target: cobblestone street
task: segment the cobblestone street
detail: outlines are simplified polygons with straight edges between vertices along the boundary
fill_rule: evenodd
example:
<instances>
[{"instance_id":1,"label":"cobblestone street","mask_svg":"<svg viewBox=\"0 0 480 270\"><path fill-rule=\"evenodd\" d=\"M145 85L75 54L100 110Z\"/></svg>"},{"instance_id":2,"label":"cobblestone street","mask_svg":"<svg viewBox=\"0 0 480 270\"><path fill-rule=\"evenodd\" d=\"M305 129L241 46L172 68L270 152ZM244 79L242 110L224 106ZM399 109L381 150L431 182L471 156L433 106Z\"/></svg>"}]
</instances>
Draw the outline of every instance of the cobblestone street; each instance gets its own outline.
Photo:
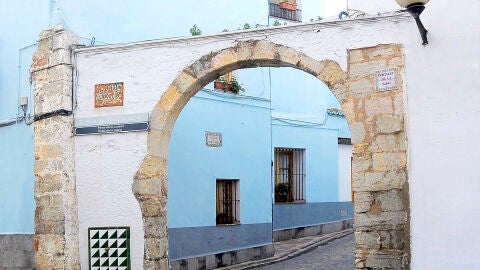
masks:
<instances>
[{"instance_id":1,"label":"cobblestone street","mask_svg":"<svg viewBox=\"0 0 480 270\"><path fill-rule=\"evenodd\" d=\"M263 267L253 268L259 270L291 270L295 269L300 270L350 270L354 269L354 234L349 234L346 236L341 238L320 246L307 253L306 253L294 258Z\"/></svg>"}]
</instances>

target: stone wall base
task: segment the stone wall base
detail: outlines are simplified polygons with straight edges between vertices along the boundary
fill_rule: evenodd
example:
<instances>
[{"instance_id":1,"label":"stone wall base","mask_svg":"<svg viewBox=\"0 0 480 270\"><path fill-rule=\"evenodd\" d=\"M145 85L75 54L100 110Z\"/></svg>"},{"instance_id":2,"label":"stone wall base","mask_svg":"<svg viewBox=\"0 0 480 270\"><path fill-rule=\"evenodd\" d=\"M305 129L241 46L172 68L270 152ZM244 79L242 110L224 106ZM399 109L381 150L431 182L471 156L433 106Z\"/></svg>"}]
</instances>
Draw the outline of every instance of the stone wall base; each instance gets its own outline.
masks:
<instances>
[{"instance_id":1,"label":"stone wall base","mask_svg":"<svg viewBox=\"0 0 480 270\"><path fill-rule=\"evenodd\" d=\"M241 263L254 260L259 260L267 258L273 256L275 252L273 243L268 245L231 251L196 257L192 258L170 261L171 269L174 270L203 269L213 269L217 268Z\"/></svg>"},{"instance_id":2,"label":"stone wall base","mask_svg":"<svg viewBox=\"0 0 480 270\"><path fill-rule=\"evenodd\" d=\"M341 231L346 229L353 228L353 219L347 219L339 221L310 226L300 227L290 229L278 230L273 232L274 242L283 241L296 238L319 235L327 234Z\"/></svg>"},{"instance_id":3,"label":"stone wall base","mask_svg":"<svg viewBox=\"0 0 480 270\"><path fill-rule=\"evenodd\" d=\"M19 269L35 269L35 264L33 246L33 234L0 234L0 270L6 269L10 270Z\"/></svg>"}]
</instances>

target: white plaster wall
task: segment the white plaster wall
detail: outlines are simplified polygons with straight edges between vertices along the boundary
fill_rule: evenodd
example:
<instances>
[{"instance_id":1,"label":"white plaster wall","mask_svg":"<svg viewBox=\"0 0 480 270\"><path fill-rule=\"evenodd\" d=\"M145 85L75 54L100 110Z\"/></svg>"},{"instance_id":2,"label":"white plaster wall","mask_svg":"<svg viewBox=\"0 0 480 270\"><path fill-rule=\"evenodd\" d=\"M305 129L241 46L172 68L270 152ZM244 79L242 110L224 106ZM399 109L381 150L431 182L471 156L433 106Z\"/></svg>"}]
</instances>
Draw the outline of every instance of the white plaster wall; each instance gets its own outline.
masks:
<instances>
[{"instance_id":1,"label":"white plaster wall","mask_svg":"<svg viewBox=\"0 0 480 270\"><path fill-rule=\"evenodd\" d=\"M455 5L450 1L437 1L428 2L422 17L423 22L429 31L429 46L420 46L420 38L416 32L414 41L406 46L407 106L408 122L410 185L411 203L412 269L480 269L480 257L477 252L480 248L480 171L478 167L480 160L480 145L476 142L480 135L480 32L480 0L466 0ZM413 24L409 29L413 34L417 30Z\"/></svg>"},{"instance_id":2,"label":"white plaster wall","mask_svg":"<svg viewBox=\"0 0 480 270\"><path fill-rule=\"evenodd\" d=\"M351 163L352 151L353 145L348 145L338 144L338 167L339 173L338 171L339 187L339 202L348 201L352 201L351 191L352 193L351 184Z\"/></svg>"},{"instance_id":3,"label":"white plaster wall","mask_svg":"<svg viewBox=\"0 0 480 270\"><path fill-rule=\"evenodd\" d=\"M88 227L130 226L131 237L131 255L132 269L141 269L143 262L143 241L144 235L141 211L131 189L134 176L146 153L146 132L132 133L117 135L90 135L76 137L75 143L76 151L76 177L78 201L79 231L79 238L81 265L82 269L88 269Z\"/></svg>"},{"instance_id":4,"label":"white plaster wall","mask_svg":"<svg viewBox=\"0 0 480 270\"><path fill-rule=\"evenodd\" d=\"M477 255L480 241L478 230L480 215L480 205L477 197L480 190L480 174L477 168L480 157L480 149L474 140L480 136L480 73L479 26L477 16L480 10L478 0L465 0L462 5L450 6L444 1L431 1L422 17L429 32L430 45L423 47L415 24L410 17L404 16L376 18L357 21L327 22L231 33L92 48L80 49L76 52L78 77L76 118L150 111L170 83L181 70L201 56L234 44L236 40L263 39L295 48L318 60L327 59L335 60L346 70L347 49L374 46L378 44L400 43L404 45L406 78L407 125L409 145L409 168L411 200L412 269L471 269L480 268L480 262ZM114 138L113 145L118 146L118 150L109 152L103 147L91 147L95 145L103 145L99 136L77 137L77 182L80 187L83 181L96 181L91 174L90 157L101 159L106 163L124 162L129 171L121 174L105 174L105 181L125 183L125 200L115 205L100 205L88 202L102 196L101 190L91 188L79 188L79 217L81 224L101 222L101 216L86 216L86 213L98 211L99 207L106 207L112 212L130 208L133 214L130 222L140 229L142 225L139 207L130 191L133 175L145 154L145 132L134 135L128 134L102 135ZM125 106L102 109L93 109L93 84L125 81ZM131 261L138 264L141 257L142 244L138 241L134 245L135 258ZM131 143L130 136L138 136L136 144L140 150L136 152L124 150ZM86 236L85 227L81 227L80 240L85 242ZM81 253L86 254L85 248L81 246ZM82 265L86 257L82 255Z\"/></svg>"}]
</instances>

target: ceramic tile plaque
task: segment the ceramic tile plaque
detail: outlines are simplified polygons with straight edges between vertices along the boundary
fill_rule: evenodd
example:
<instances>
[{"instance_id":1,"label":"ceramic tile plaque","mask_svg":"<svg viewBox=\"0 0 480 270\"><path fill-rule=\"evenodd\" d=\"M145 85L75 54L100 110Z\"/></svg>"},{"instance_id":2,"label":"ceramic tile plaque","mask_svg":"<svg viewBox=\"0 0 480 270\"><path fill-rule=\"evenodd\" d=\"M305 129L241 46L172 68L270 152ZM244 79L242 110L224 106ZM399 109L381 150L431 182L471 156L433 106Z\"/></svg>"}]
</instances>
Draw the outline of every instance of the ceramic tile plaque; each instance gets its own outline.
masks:
<instances>
[{"instance_id":1,"label":"ceramic tile plaque","mask_svg":"<svg viewBox=\"0 0 480 270\"><path fill-rule=\"evenodd\" d=\"M398 89L397 76L397 70L395 69L388 69L376 72L376 91L378 92L389 91L394 89Z\"/></svg>"},{"instance_id":2,"label":"ceramic tile plaque","mask_svg":"<svg viewBox=\"0 0 480 270\"><path fill-rule=\"evenodd\" d=\"M89 270L108 270L112 269L119 270L131 270L130 261L130 231L129 227L93 227L88 229L89 245Z\"/></svg>"},{"instance_id":3,"label":"ceramic tile plaque","mask_svg":"<svg viewBox=\"0 0 480 270\"><path fill-rule=\"evenodd\" d=\"M206 131L205 133L206 141L206 145L209 147L221 147L222 145L222 134L217 132L212 132Z\"/></svg>"},{"instance_id":4,"label":"ceramic tile plaque","mask_svg":"<svg viewBox=\"0 0 480 270\"><path fill-rule=\"evenodd\" d=\"M99 84L95 85L94 96L94 104L96 108L102 107L123 106L124 96L124 86L123 82L117 82L115 83Z\"/></svg>"}]
</instances>

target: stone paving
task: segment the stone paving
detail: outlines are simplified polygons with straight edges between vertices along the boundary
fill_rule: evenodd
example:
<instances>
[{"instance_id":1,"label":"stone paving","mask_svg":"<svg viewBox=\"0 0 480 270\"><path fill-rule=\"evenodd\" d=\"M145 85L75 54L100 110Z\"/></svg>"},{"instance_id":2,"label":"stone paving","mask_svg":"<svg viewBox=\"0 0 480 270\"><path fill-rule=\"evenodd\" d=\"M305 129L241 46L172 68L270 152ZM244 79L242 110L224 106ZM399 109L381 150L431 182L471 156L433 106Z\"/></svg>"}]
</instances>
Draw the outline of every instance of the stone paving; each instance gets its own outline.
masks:
<instances>
[{"instance_id":1,"label":"stone paving","mask_svg":"<svg viewBox=\"0 0 480 270\"><path fill-rule=\"evenodd\" d=\"M354 269L354 242L353 229L349 229L340 232L294 239L275 243L275 253L274 257L256 261L251 261L218 269L227 270L262 269L299 269L303 270L312 269L331 269L340 270L347 269L349 270Z\"/></svg>"},{"instance_id":2,"label":"stone paving","mask_svg":"<svg viewBox=\"0 0 480 270\"><path fill-rule=\"evenodd\" d=\"M350 270L354 269L354 237L353 233L330 242L325 245L321 245L308 252L293 258L266 266L253 268L250 269L263 270L288 270L292 269L303 270Z\"/></svg>"}]
</instances>

